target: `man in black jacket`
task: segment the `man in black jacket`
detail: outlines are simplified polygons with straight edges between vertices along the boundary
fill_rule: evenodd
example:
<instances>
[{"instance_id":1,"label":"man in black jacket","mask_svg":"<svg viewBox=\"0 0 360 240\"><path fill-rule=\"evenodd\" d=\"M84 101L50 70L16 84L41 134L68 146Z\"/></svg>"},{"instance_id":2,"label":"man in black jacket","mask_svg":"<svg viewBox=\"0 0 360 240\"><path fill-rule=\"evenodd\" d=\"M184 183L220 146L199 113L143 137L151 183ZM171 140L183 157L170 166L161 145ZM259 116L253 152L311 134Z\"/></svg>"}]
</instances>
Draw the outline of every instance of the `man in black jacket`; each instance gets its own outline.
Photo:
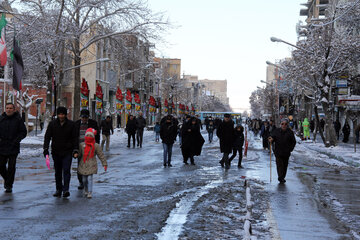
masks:
<instances>
[{"instance_id":1,"label":"man in black jacket","mask_svg":"<svg viewBox=\"0 0 360 240\"><path fill-rule=\"evenodd\" d=\"M296 140L293 132L288 126L288 119L281 119L281 128L277 128L271 132L271 136L268 138L270 143L275 142L275 147L274 152L276 159L277 170L278 176L278 180L281 184L286 182L285 178L286 176L289 158L296 144Z\"/></svg>"},{"instance_id":2,"label":"man in black jacket","mask_svg":"<svg viewBox=\"0 0 360 240\"><path fill-rule=\"evenodd\" d=\"M48 127L45 134L43 147L44 149L44 156L49 155L49 146L50 140L52 141L51 146L51 151L54 162L55 173L56 187L56 192L52 195L55 197L61 197L62 192L64 198L65 198L70 196L69 187L71 175L70 171L71 169L72 157L77 158L78 156L78 149L79 145L78 140L78 134L76 130L75 123L67 118L67 109L64 107L57 107L57 118L49 123Z\"/></svg>"},{"instance_id":3,"label":"man in black jacket","mask_svg":"<svg viewBox=\"0 0 360 240\"><path fill-rule=\"evenodd\" d=\"M75 122L76 131L78 135L79 139L79 144L85 141L85 133L88 128L92 128L96 130L95 141L95 142L99 144L100 142L100 134L98 125L96 121L92 119L89 118L90 112L89 114L89 110L85 109L82 109L80 113L80 119ZM79 184L78 189L83 189L84 187L81 174L77 173ZM78 163L79 165L79 160Z\"/></svg>"},{"instance_id":4,"label":"man in black jacket","mask_svg":"<svg viewBox=\"0 0 360 240\"><path fill-rule=\"evenodd\" d=\"M110 139L110 130L112 135L114 132L112 124L111 117L109 116L107 116L105 120L102 121L100 126L102 133L102 137L101 146L102 150L105 142L106 140L106 151L109 151Z\"/></svg>"},{"instance_id":5,"label":"man in black jacket","mask_svg":"<svg viewBox=\"0 0 360 240\"><path fill-rule=\"evenodd\" d=\"M15 111L15 105L11 103L7 103L5 111L0 117L0 173L4 180L5 192L10 193L12 192L16 168L16 160L17 156L20 151L20 143L22 139L26 137L27 131L23 121L19 113ZM8 167L5 165L8 164Z\"/></svg>"},{"instance_id":6,"label":"man in black jacket","mask_svg":"<svg viewBox=\"0 0 360 240\"><path fill-rule=\"evenodd\" d=\"M130 114L128 117L128 120L126 124L126 130L125 128L127 135L128 133L128 143L127 147L130 148L130 138L134 139L133 140L133 148L135 148L135 141L136 125L136 120L133 115Z\"/></svg>"},{"instance_id":7,"label":"man in black jacket","mask_svg":"<svg viewBox=\"0 0 360 240\"><path fill-rule=\"evenodd\" d=\"M142 148L143 136L144 129L146 126L146 121L143 116L142 112L139 112L139 115L137 119L136 117L136 124L137 130L136 134L137 144L138 147Z\"/></svg>"},{"instance_id":8,"label":"man in black jacket","mask_svg":"<svg viewBox=\"0 0 360 240\"><path fill-rule=\"evenodd\" d=\"M172 116L168 114L165 121L162 121L162 123L160 126L160 137L162 140L164 153L163 151L163 164L165 168L167 166L172 167L171 162L172 150L173 144L176 138L177 134L177 126Z\"/></svg>"},{"instance_id":9,"label":"man in black jacket","mask_svg":"<svg viewBox=\"0 0 360 240\"><path fill-rule=\"evenodd\" d=\"M232 152L233 141L234 139L234 123L231 119L229 114L224 114L224 120L220 123L216 133L220 141L220 149L222 154L223 152L223 156L220 162L219 162L223 168L225 163L226 169L230 168L229 154Z\"/></svg>"}]
</instances>

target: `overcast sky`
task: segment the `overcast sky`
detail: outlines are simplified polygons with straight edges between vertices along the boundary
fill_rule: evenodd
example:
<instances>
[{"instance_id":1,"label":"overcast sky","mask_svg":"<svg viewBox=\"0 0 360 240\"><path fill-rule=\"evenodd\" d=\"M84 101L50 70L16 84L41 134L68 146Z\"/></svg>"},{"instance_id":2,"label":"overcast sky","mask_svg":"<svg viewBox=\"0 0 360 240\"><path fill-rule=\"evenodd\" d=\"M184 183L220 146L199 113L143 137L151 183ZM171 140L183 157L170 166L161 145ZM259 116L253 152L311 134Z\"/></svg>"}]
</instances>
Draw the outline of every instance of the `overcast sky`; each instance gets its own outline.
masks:
<instances>
[{"instance_id":1,"label":"overcast sky","mask_svg":"<svg viewBox=\"0 0 360 240\"><path fill-rule=\"evenodd\" d=\"M155 11L165 11L171 22L180 27L170 31L166 38L171 45L164 46L157 44L159 57L178 58L182 59L181 73L196 75L201 79L222 80L226 79L228 83L228 95L231 107L236 108L249 108L249 94L259 86L264 86L259 81L266 78L266 60L273 62L277 59L281 59L290 55L291 48L284 44L271 42L269 37L274 36L292 43L297 41L296 24L305 18L299 16L300 4L308 1L304 0L185 0L149 0L150 7Z\"/></svg>"}]
</instances>

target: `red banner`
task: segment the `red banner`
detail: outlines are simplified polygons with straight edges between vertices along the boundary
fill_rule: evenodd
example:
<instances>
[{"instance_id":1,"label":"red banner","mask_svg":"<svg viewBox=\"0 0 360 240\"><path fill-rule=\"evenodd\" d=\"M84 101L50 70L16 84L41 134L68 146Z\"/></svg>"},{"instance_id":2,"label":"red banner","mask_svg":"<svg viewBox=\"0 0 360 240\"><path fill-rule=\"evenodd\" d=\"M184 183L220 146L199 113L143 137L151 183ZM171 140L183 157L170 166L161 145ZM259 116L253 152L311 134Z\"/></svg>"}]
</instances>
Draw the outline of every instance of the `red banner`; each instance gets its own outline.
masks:
<instances>
[{"instance_id":1,"label":"red banner","mask_svg":"<svg viewBox=\"0 0 360 240\"><path fill-rule=\"evenodd\" d=\"M123 101L123 95L121 90L118 86L116 94L116 99L120 101Z\"/></svg>"}]
</instances>

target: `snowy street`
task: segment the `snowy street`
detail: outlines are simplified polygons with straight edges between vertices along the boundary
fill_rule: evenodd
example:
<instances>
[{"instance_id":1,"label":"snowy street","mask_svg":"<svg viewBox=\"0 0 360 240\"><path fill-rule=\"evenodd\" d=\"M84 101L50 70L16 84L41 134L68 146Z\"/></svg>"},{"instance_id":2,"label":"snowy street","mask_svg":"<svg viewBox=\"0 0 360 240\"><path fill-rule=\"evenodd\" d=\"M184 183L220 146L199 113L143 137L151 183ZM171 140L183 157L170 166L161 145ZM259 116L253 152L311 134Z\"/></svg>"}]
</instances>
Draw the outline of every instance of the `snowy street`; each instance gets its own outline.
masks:
<instances>
[{"instance_id":1,"label":"snowy street","mask_svg":"<svg viewBox=\"0 0 360 240\"><path fill-rule=\"evenodd\" d=\"M206 131L202 132L205 142L201 156L195 158L196 166L184 165L178 142L173 147L172 168L164 168L162 164L162 145L154 141L154 132L145 131L143 148L126 148L128 137L117 130L111 137L110 151L105 153L109 164L107 173L101 167L98 174L94 176L94 190L92 199L83 198L81 191L77 189L76 161L74 159L69 199L54 198L55 184L53 169L47 170L42 154L42 136L25 138L18 158L16 178L12 194L0 192L0 219L1 239L243 239L247 237L254 239L360 239L360 199L360 186L359 153L354 153L350 146L341 146L331 149L325 149L321 143L298 143L290 159L286 184L279 185L277 179L275 159L272 155L272 181L270 182L269 155L267 151L262 150L261 140L250 134L248 157L243 159L243 169L238 169L235 163L228 171L221 168L218 162L221 157L217 137L213 143L208 144ZM246 220L249 219L247 205L252 205L252 213L250 217L252 236L247 236ZM250 192L246 192L245 181L250 187Z\"/></svg>"}]
</instances>

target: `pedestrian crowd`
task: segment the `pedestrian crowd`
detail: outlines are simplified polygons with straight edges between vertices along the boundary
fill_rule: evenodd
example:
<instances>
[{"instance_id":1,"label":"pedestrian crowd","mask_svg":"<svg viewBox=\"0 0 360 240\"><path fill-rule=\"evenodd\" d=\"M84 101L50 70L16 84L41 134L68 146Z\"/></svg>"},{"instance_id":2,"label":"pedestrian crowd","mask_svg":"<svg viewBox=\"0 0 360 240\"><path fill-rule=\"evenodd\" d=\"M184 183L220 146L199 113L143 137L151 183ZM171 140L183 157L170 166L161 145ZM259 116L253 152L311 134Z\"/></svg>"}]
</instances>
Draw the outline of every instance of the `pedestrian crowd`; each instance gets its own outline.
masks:
<instances>
[{"instance_id":1,"label":"pedestrian crowd","mask_svg":"<svg viewBox=\"0 0 360 240\"><path fill-rule=\"evenodd\" d=\"M100 124L89 117L91 113L86 109L81 110L80 119L75 122L67 118L67 109L59 106L56 111L56 118L49 123L44 136L43 155L47 158L51 154L54 163L56 190L53 196L66 198L70 196L69 188L71 175L71 167L73 159L77 159L78 190L82 190L85 197L92 198L93 190L93 175L98 173L97 157L106 171L108 166L106 158L103 151L110 151L110 137L114 132L111 116L107 116ZM310 134L314 129L314 122L306 118L302 121L297 122L291 118L283 118L278 129L272 120L264 121L257 119L247 119L246 123L255 136L259 135L262 139L263 150L273 151L275 155L279 182L284 184L290 155L296 144L294 132L300 135L302 139L306 140L310 139ZM198 116L186 115L182 120L171 115L167 115L154 125L155 142L162 142L163 152L163 167L172 167L172 148L178 137L184 164L195 165L195 157L200 155L205 141L201 133L203 125ZM0 173L4 180L4 188L7 193L12 192L16 167L16 159L20 149L20 141L27 136L27 131L21 116L15 109L14 104L9 103L0 118ZM236 124L231 118L231 114L224 114L223 119L206 117L204 121L205 128L208 134L208 141L211 145L215 133L219 140L222 157L219 163L224 169L229 169L233 160L238 156L237 166L242 169L243 148L245 140L244 131L241 121ZM136 116L129 113L125 129L128 136L127 147L136 147L142 148L144 130L146 126L146 121L141 112ZM341 128L346 142L350 129L347 121L342 128L338 120L334 124L337 136ZM325 129L320 120L319 129ZM360 130L360 124L356 129Z\"/></svg>"}]
</instances>

